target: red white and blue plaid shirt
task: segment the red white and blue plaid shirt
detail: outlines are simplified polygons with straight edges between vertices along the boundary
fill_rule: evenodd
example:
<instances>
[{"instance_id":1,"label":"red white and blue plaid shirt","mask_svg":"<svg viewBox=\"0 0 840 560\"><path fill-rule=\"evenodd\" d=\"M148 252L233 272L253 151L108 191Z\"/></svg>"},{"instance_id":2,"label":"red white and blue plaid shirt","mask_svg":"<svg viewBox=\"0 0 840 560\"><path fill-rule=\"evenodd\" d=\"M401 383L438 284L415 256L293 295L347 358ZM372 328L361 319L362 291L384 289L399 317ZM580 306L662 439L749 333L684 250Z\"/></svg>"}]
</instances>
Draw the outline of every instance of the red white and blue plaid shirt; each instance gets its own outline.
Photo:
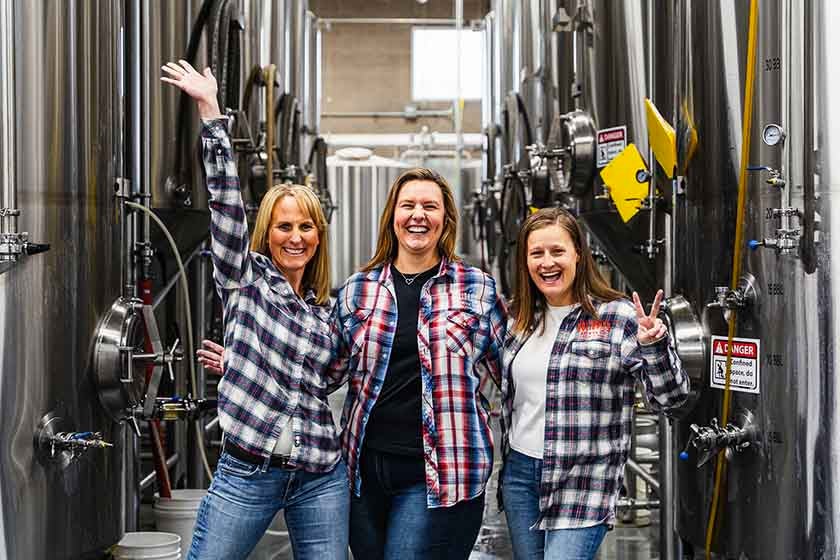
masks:
<instances>
[{"instance_id":1,"label":"red white and blue plaid shirt","mask_svg":"<svg viewBox=\"0 0 840 560\"><path fill-rule=\"evenodd\" d=\"M629 452L635 378L642 382L649 405L656 410L671 408L683 403L689 392L688 378L668 336L649 345L640 345L637 338L638 325L634 305L623 299L596 305L597 318L592 317L578 303L562 322L552 352L547 372L544 451L540 489L540 517L534 527L542 530L588 527L603 522L614 523L616 501L622 484L623 471ZM511 330L506 341L503 356L502 403L503 445L506 454L515 388L511 365L528 337L514 335Z\"/></svg>"},{"instance_id":2,"label":"red white and blue plaid shirt","mask_svg":"<svg viewBox=\"0 0 840 560\"><path fill-rule=\"evenodd\" d=\"M294 443L289 463L310 472L330 471L341 458L338 436L327 400L327 381L323 373L333 357L329 307L316 305L311 289L303 299L297 296L289 283L267 256L250 251L245 211L225 119L206 122L202 129L203 158L210 195L211 229L211 248L215 282L223 303L225 360L223 376L219 384L218 414L225 436L241 448L263 457L270 456L283 427L289 422L294 434Z\"/></svg>"},{"instance_id":3,"label":"red white and blue plaid shirt","mask_svg":"<svg viewBox=\"0 0 840 560\"><path fill-rule=\"evenodd\" d=\"M417 330L422 388L421 414L428 507L448 506L480 495L493 469L493 443L489 421L489 404L480 390L487 381L499 382L499 357L504 335L506 317L504 305L496 291L495 281L479 269L443 259L437 274L422 287ZM387 264L350 277L339 292L334 313L340 347L335 370L350 372L349 390L342 417L342 444L355 493L359 495L362 483L358 466L367 423L385 379L397 324L397 306L391 266Z\"/></svg>"}]
</instances>

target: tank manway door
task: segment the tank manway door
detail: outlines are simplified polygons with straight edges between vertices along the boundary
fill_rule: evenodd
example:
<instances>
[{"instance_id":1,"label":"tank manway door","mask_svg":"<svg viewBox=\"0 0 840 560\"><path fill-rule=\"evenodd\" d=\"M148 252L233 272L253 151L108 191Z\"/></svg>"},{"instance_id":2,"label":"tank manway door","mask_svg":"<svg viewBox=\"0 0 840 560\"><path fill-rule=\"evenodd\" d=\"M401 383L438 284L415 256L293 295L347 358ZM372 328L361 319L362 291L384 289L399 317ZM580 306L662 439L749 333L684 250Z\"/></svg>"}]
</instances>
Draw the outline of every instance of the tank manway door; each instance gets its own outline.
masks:
<instances>
[{"instance_id":1,"label":"tank manway door","mask_svg":"<svg viewBox=\"0 0 840 560\"><path fill-rule=\"evenodd\" d=\"M696 402L703 387L706 358L706 337L704 328L687 300L681 294L666 299L663 303L661 313L668 328L676 350L689 377L691 388L691 394L688 400L684 405L673 411L675 416L683 416L691 410Z\"/></svg>"},{"instance_id":2,"label":"tank manway door","mask_svg":"<svg viewBox=\"0 0 840 560\"><path fill-rule=\"evenodd\" d=\"M152 418L157 411L157 391L165 366L173 378L172 362L183 359L177 341L169 351L163 348L151 306L144 305L140 299L118 298L102 319L96 332L92 360L92 373L98 389L101 403L110 416L117 421L127 421L139 437L137 417ZM146 389L145 371L148 364L155 366ZM152 350L151 354L144 351L144 344L147 334Z\"/></svg>"}]
</instances>

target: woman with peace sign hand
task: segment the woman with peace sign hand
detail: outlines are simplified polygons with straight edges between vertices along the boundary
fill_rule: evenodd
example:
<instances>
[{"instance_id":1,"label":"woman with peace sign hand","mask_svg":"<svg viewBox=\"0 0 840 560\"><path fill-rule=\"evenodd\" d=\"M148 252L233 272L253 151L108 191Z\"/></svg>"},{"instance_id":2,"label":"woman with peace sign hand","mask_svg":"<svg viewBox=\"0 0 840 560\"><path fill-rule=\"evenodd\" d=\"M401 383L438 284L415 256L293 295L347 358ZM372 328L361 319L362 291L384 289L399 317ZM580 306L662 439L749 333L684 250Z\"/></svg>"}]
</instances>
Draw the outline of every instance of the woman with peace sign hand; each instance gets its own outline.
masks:
<instances>
[{"instance_id":1,"label":"woman with peace sign hand","mask_svg":"<svg viewBox=\"0 0 840 560\"><path fill-rule=\"evenodd\" d=\"M641 380L649 405L660 410L680 405L689 393L688 380L662 321L657 317L663 294L658 290L650 313L646 313L636 292L632 304L620 292L610 289L598 272L583 233L574 216L561 208L548 208L531 215L522 226L517 244L518 279L503 356L502 403L504 467L499 481L515 558L593 559L607 530L614 524L616 502L629 452L635 380Z\"/></svg>"}]
</instances>

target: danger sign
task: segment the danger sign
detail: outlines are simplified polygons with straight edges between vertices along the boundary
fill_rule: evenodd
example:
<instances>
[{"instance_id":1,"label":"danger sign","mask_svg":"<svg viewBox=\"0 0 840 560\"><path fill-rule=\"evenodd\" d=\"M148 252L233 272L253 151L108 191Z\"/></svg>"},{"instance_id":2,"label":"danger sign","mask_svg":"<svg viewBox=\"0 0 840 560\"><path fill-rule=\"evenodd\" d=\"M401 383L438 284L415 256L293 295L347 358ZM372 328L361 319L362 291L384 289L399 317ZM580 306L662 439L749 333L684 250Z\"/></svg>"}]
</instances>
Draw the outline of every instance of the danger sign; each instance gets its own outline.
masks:
<instances>
[{"instance_id":1,"label":"danger sign","mask_svg":"<svg viewBox=\"0 0 840 560\"><path fill-rule=\"evenodd\" d=\"M759 365L760 347L760 339L734 338L732 342L732 356L730 380L730 390L735 391L754 393L759 393L760 385L760 369ZM726 380L726 368L728 345L728 338L721 336L712 336L711 345L712 349L711 370L711 386L717 388L724 389Z\"/></svg>"},{"instance_id":2,"label":"danger sign","mask_svg":"<svg viewBox=\"0 0 840 560\"><path fill-rule=\"evenodd\" d=\"M621 126L601 130L597 132L597 167L601 168L607 165L624 150L626 146L627 130L626 126Z\"/></svg>"}]
</instances>

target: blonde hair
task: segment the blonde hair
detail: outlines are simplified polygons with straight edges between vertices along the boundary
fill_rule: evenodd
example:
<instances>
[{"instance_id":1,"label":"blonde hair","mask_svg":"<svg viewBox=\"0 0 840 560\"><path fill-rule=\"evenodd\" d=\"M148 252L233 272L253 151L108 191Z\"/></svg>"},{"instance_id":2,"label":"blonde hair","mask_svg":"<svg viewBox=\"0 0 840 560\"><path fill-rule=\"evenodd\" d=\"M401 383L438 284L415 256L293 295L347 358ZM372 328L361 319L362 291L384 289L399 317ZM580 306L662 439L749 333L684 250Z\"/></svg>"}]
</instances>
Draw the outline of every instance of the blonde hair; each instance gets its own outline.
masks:
<instances>
[{"instance_id":1,"label":"blonde hair","mask_svg":"<svg viewBox=\"0 0 840 560\"><path fill-rule=\"evenodd\" d=\"M273 211L277 203L286 196L293 197L301 209L308 217L314 221L318 231L319 243L311 260L307 263L302 280L301 286L302 290L311 289L315 292L316 302L320 305L328 304L330 285L330 268L328 248L327 222L316 194L309 187L292 184L273 185L265 194L260 205L251 237L250 250L271 257L268 245L268 237Z\"/></svg>"},{"instance_id":2,"label":"blonde hair","mask_svg":"<svg viewBox=\"0 0 840 560\"><path fill-rule=\"evenodd\" d=\"M597 312L590 298L600 301L611 301L625 297L622 293L612 289L602 276L593 258L580 225L571 213L561 208L544 208L529 216L521 227L517 242L517 282L511 312L514 319L513 331L518 334L531 333L537 326L538 321L544 322L546 303L545 296L538 290L530 276L527 263L527 245L530 233L554 225L558 225L569 234L579 257L572 287L572 294L575 302L580 304L593 317L597 317Z\"/></svg>"},{"instance_id":3,"label":"blonde hair","mask_svg":"<svg viewBox=\"0 0 840 560\"><path fill-rule=\"evenodd\" d=\"M442 194L445 215L442 234L437 244L439 255L444 257L449 261L457 261L461 259L455 254L457 236L458 212L451 186L439 173L427 168L413 168L402 173L394 182L390 189L386 203L380 218L377 245L373 256L368 263L361 268L362 271L368 271L387 262L392 261L396 258L399 247L393 225L395 210L399 194L404 185L411 181L431 181L438 185Z\"/></svg>"}]
</instances>

